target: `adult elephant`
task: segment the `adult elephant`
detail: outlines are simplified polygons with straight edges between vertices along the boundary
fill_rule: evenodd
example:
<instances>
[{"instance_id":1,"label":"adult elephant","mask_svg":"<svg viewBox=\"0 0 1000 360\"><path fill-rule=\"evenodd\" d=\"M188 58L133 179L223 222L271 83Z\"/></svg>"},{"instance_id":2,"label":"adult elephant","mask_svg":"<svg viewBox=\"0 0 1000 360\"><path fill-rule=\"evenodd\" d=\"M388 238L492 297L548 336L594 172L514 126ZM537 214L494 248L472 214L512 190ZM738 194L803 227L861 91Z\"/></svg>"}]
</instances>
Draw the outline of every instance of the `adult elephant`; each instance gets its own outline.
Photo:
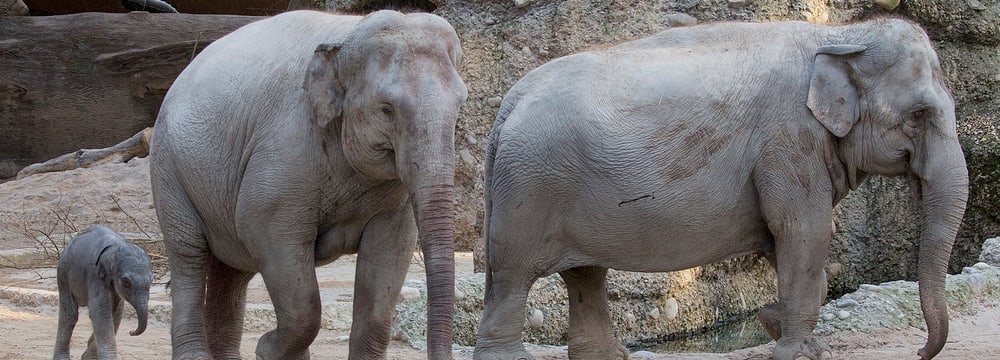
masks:
<instances>
[{"instance_id":1,"label":"adult elephant","mask_svg":"<svg viewBox=\"0 0 1000 360\"><path fill-rule=\"evenodd\" d=\"M314 267L326 264L345 254L358 253L350 358L375 358L383 355L388 344L394 305L419 234L428 276L428 357L437 359L450 358L454 293L453 223L454 131L458 111L468 92L458 73L461 51L456 32L445 20L433 15L379 11L363 17L335 15L316 11L294 11L245 26L209 45L177 78L165 98L156 122L151 147L151 179L155 204L168 251L172 285L172 338L174 358L238 358L247 283L256 272L261 274L276 310L277 328L262 335L255 351L260 359L304 359L320 327L321 302Z\"/></svg>"},{"instance_id":2,"label":"adult elephant","mask_svg":"<svg viewBox=\"0 0 1000 360\"><path fill-rule=\"evenodd\" d=\"M933 47L922 29L906 20L886 19L835 27L798 22L713 24L667 30L654 36L598 51L559 58L527 74L506 95L490 135L485 166L487 277L485 307L475 352L475 359L529 358L520 341L527 293L536 277L559 272L569 291L569 354L576 358L626 358L627 352L615 338L607 307L606 268L646 272L679 270L749 253L764 253L777 270L779 302L761 312L761 320L777 342L774 359L791 359L800 354L818 360L829 349L811 335L827 288L824 271L830 240L833 207L869 174L910 176L922 201L923 218L919 258L920 301L927 322L928 340L919 356L930 359L939 352L947 339L948 317L944 294L946 266L967 199L967 170L957 136L954 105Z\"/></svg>"}]
</instances>

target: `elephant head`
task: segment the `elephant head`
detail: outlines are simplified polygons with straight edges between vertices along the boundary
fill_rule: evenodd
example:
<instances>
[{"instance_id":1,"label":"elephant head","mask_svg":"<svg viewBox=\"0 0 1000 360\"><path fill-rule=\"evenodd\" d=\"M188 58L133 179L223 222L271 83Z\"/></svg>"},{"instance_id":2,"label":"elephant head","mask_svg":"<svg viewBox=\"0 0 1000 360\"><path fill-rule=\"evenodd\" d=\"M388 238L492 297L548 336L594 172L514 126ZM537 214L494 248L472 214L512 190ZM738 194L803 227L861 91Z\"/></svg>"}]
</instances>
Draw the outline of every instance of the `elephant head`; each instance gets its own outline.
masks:
<instances>
[{"instance_id":1,"label":"elephant head","mask_svg":"<svg viewBox=\"0 0 1000 360\"><path fill-rule=\"evenodd\" d=\"M145 251L133 244L119 244L106 245L98 256L97 265L100 278L111 286L116 294L127 302L134 308L138 323L137 329L130 331L130 335L135 336L142 334L147 327L149 291L152 280L152 274L149 257Z\"/></svg>"},{"instance_id":2,"label":"elephant head","mask_svg":"<svg viewBox=\"0 0 1000 360\"><path fill-rule=\"evenodd\" d=\"M944 81L943 73L935 52L924 31L914 24L901 20L881 20L860 32L847 34L843 43L821 46L817 50L806 104L814 115L839 141L838 156L844 164L850 188L855 188L867 173L910 176L915 195L921 200L923 219L919 244L918 275L920 300L928 331L928 341L918 354L925 359L935 356L943 346L948 336L948 318L944 281L951 250L964 213L968 194L968 176L965 159L956 132L955 104Z\"/></svg>"},{"instance_id":3,"label":"elephant head","mask_svg":"<svg viewBox=\"0 0 1000 360\"><path fill-rule=\"evenodd\" d=\"M392 11L379 11L366 16L342 43L319 45L310 63L304 85L313 107L314 118L318 126L337 134L345 158L354 170L371 178L389 180L399 179L408 190L416 218L420 244L424 253L428 286L428 354L450 354L454 293L453 233L454 229L454 134L459 107L467 97L467 89L458 72L461 56L459 40L453 28L441 18L427 14L403 14Z\"/></svg>"}]
</instances>

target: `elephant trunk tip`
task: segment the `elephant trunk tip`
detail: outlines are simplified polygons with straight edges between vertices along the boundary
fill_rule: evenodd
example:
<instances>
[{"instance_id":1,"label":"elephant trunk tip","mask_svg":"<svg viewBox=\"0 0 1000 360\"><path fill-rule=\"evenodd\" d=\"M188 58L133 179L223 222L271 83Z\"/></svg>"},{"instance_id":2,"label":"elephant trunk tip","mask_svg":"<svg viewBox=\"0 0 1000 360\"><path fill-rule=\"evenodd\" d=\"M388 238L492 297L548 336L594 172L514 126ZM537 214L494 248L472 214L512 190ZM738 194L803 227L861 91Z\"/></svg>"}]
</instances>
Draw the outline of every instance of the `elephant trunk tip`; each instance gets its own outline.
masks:
<instances>
[{"instance_id":1,"label":"elephant trunk tip","mask_svg":"<svg viewBox=\"0 0 1000 360\"><path fill-rule=\"evenodd\" d=\"M927 342L924 347L920 349L917 353L921 360L927 360L931 359L937 355L942 349L944 345L944 341L942 340L936 339L929 337Z\"/></svg>"}]
</instances>

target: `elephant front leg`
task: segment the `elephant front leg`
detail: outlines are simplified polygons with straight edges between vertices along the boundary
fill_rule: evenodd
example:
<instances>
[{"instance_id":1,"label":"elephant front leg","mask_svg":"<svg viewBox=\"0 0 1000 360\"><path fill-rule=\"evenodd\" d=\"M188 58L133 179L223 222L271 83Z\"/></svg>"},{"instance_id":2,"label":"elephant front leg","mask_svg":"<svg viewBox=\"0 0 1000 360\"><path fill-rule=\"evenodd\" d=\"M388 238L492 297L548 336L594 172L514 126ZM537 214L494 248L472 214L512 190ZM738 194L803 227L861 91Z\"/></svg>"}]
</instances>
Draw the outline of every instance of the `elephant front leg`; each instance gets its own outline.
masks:
<instances>
[{"instance_id":1,"label":"elephant front leg","mask_svg":"<svg viewBox=\"0 0 1000 360\"><path fill-rule=\"evenodd\" d=\"M93 328L93 332L88 341L87 351L80 358L87 359L111 360L117 358L117 353L114 324L114 301L119 299L113 299L114 294L98 294L94 296L94 292L102 292L99 288L91 287L91 297L88 301L89 313Z\"/></svg>"},{"instance_id":2,"label":"elephant front leg","mask_svg":"<svg viewBox=\"0 0 1000 360\"><path fill-rule=\"evenodd\" d=\"M576 359L628 359L629 352L614 335L608 305L606 282L607 268L591 267L578 267L559 272L567 287L569 302L569 357Z\"/></svg>"},{"instance_id":3,"label":"elephant front leg","mask_svg":"<svg viewBox=\"0 0 1000 360\"><path fill-rule=\"evenodd\" d=\"M69 350L70 342L73 330L78 320L79 314L78 307L70 292L60 286L59 293L59 302L58 321L56 338L53 355L53 360L70 360Z\"/></svg>"},{"instance_id":4,"label":"elephant front leg","mask_svg":"<svg viewBox=\"0 0 1000 360\"><path fill-rule=\"evenodd\" d=\"M122 299L112 293L113 300L112 303L112 323L113 335L117 334L118 329L120 325L123 314ZM87 347L81 358L84 359L103 359L100 354L102 350L99 350L98 344L100 343L96 338L98 333L95 326L95 330L88 340Z\"/></svg>"},{"instance_id":5,"label":"elephant front leg","mask_svg":"<svg viewBox=\"0 0 1000 360\"><path fill-rule=\"evenodd\" d=\"M384 358L390 339L391 325L394 314L394 308L415 248L417 230L413 218L413 212L408 205L401 209L376 216L366 226L363 232L357 259L349 359L369 359Z\"/></svg>"},{"instance_id":6,"label":"elephant front leg","mask_svg":"<svg viewBox=\"0 0 1000 360\"><path fill-rule=\"evenodd\" d=\"M774 359L794 359L801 356L812 359L825 359L832 355L826 345L814 337L813 332L817 321L821 298L825 296L827 285L825 279L824 266L831 237L829 224L832 216L832 206L829 198L810 191L792 186L782 186L761 191L762 209L770 231L773 235L775 248L773 264L778 277L779 303L761 310L761 319L771 336L778 339L773 355Z\"/></svg>"},{"instance_id":7,"label":"elephant front leg","mask_svg":"<svg viewBox=\"0 0 1000 360\"><path fill-rule=\"evenodd\" d=\"M321 325L321 301L314 266L313 243L298 239L316 239L315 231L311 234L303 234L291 228L283 227L260 233L269 240L253 239L247 242L257 244L265 244L267 255L260 264L261 274L275 309L277 324L277 328L264 334L259 340L256 350L258 360L290 360L309 359L309 347L318 333Z\"/></svg>"}]
</instances>

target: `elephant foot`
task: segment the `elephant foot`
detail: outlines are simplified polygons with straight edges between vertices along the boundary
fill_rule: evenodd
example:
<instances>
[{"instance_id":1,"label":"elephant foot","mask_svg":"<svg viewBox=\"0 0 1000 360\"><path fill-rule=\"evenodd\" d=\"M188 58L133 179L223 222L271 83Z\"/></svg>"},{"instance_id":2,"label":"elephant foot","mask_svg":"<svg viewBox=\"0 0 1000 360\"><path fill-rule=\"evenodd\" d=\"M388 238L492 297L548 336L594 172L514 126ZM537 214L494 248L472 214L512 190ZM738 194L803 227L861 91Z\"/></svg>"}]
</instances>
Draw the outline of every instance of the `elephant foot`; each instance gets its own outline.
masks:
<instances>
[{"instance_id":1,"label":"elephant foot","mask_svg":"<svg viewBox=\"0 0 1000 360\"><path fill-rule=\"evenodd\" d=\"M173 359L178 360L209 360L214 359L205 352L199 352L177 353L175 352Z\"/></svg>"},{"instance_id":2,"label":"elephant foot","mask_svg":"<svg viewBox=\"0 0 1000 360\"><path fill-rule=\"evenodd\" d=\"M474 351L473 360L532 360L535 358L524 349L523 345L518 344L516 345L497 347L491 347L487 348L482 346L477 345Z\"/></svg>"},{"instance_id":3,"label":"elephant foot","mask_svg":"<svg viewBox=\"0 0 1000 360\"><path fill-rule=\"evenodd\" d=\"M758 314L758 320L764 329L772 339L777 341L781 338L780 313L777 304L772 304L762 307Z\"/></svg>"},{"instance_id":4,"label":"elephant foot","mask_svg":"<svg viewBox=\"0 0 1000 360\"><path fill-rule=\"evenodd\" d=\"M569 359L597 359L620 360L629 360L629 350L615 339L612 339L612 341L601 344L597 342L593 343L587 343L585 348L582 346L576 346L570 345L568 355Z\"/></svg>"},{"instance_id":5,"label":"elephant foot","mask_svg":"<svg viewBox=\"0 0 1000 360\"><path fill-rule=\"evenodd\" d=\"M829 347L824 343L812 337L807 339L796 341L795 340L783 341L778 341L773 354L773 359L778 360L797 360L801 359L818 360L824 360L833 359L833 355Z\"/></svg>"},{"instance_id":6,"label":"elephant foot","mask_svg":"<svg viewBox=\"0 0 1000 360\"><path fill-rule=\"evenodd\" d=\"M259 340L256 349L256 358L259 360L309 360L310 356L307 345L303 350L292 353L288 350L283 351L279 350L278 334L277 330L271 330L263 335Z\"/></svg>"},{"instance_id":7,"label":"elephant foot","mask_svg":"<svg viewBox=\"0 0 1000 360\"><path fill-rule=\"evenodd\" d=\"M88 346L84 353L81 355L80 359L83 360L99 360L97 352L96 347L91 345L92 346Z\"/></svg>"}]
</instances>

